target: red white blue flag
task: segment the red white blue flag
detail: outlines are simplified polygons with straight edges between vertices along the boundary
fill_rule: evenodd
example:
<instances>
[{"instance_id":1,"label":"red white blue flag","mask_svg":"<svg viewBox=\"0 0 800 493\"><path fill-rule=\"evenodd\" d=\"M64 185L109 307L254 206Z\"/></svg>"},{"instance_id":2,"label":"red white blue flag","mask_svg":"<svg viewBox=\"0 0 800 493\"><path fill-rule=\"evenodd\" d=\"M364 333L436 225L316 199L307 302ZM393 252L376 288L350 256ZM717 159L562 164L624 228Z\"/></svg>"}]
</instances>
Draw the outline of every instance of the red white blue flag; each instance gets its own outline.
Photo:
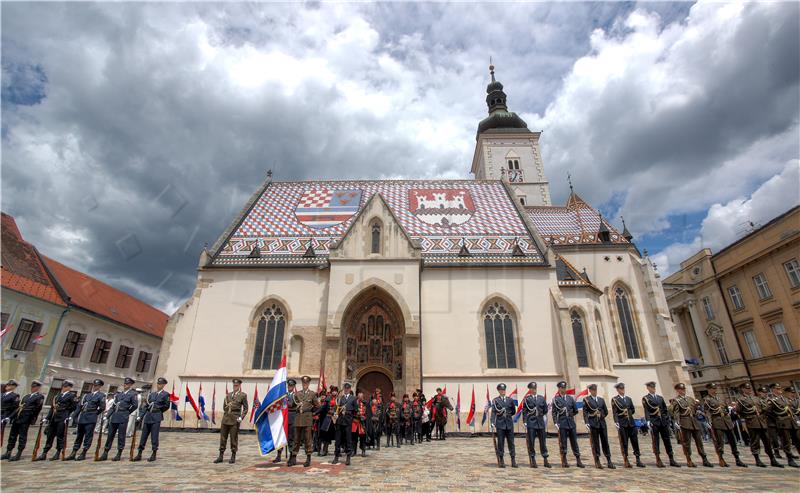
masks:
<instances>
[{"instance_id":1,"label":"red white blue flag","mask_svg":"<svg viewBox=\"0 0 800 493\"><path fill-rule=\"evenodd\" d=\"M484 412L481 423L482 427L486 422L488 418L491 405L491 401L490 397L488 384L487 383L486 394L486 399L484 408Z\"/></svg>"},{"instance_id":2,"label":"red white blue flag","mask_svg":"<svg viewBox=\"0 0 800 493\"><path fill-rule=\"evenodd\" d=\"M201 419L201 414L196 402L192 395L190 391L187 382L186 387L186 391L185 402L191 405L196 414L197 420Z\"/></svg>"},{"instance_id":3,"label":"red white blue flag","mask_svg":"<svg viewBox=\"0 0 800 493\"><path fill-rule=\"evenodd\" d=\"M284 354L279 368L274 376L271 384L263 401L256 412L255 422L261 455L265 456L288 445L288 419L286 358Z\"/></svg>"}]
</instances>

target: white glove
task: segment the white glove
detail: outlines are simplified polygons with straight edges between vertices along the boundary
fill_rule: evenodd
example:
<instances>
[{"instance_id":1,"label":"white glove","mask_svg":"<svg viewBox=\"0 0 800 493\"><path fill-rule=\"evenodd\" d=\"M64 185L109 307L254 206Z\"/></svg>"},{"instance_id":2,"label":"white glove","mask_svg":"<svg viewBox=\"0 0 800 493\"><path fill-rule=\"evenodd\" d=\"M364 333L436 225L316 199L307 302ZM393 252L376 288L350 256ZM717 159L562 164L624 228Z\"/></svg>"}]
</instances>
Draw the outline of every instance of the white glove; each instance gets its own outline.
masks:
<instances>
[{"instance_id":1,"label":"white glove","mask_svg":"<svg viewBox=\"0 0 800 493\"><path fill-rule=\"evenodd\" d=\"M143 419L142 418L141 416L137 416L136 421L139 422Z\"/></svg>"},{"instance_id":2,"label":"white glove","mask_svg":"<svg viewBox=\"0 0 800 493\"><path fill-rule=\"evenodd\" d=\"M615 426L617 429L621 429L620 428L619 424L615 422Z\"/></svg>"},{"instance_id":3,"label":"white glove","mask_svg":"<svg viewBox=\"0 0 800 493\"><path fill-rule=\"evenodd\" d=\"M237 422L241 423L240 422L242 421L242 417L238 417L237 420Z\"/></svg>"},{"instance_id":4,"label":"white glove","mask_svg":"<svg viewBox=\"0 0 800 493\"><path fill-rule=\"evenodd\" d=\"M590 430L590 426L589 425L585 423L585 426L587 430Z\"/></svg>"},{"instance_id":5,"label":"white glove","mask_svg":"<svg viewBox=\"0 0 800 493\"><path fill-rule=\"evenodd\" d=\"M7 424L10 423L10 418L6 417L7 418L3 418L3 421L2 419L3 424Z\"/></svg>"},{"instance_id":6,"label":"white glove","mask_svg":"<svg viewBox=\"0 0 800 493\"><path fill-rule=\"evenodd\" d=\"M557 424L555 424L556 429L559 430L560 430L560 426Z\"/></svg>"},{"instance_id":7,"label":"white glove","mask_svg":"<svg viewBox=\"0 0 800 493\"><path fill-rule=\"evenodd\" d=\"M652 425L650 421L647 421L647 426L648 430L652 430Z\"/></svg>"},{"instance_id":8,"label":"white glove","mask_svg":"<svg viewBox=\"0 0 800 493\"><path fill-rule=\"evenodd\" d=\"M680 424L678 423L680 422L675 422L675 425L678 430L682 429L681 428Z\"/></svg>"},{"instance_id":9,"label":"white glove","mask_svg":"<svg viewBox=\"0 0 800 493\"><path fill-rule=\"evenodd\" d=\"M71 426L73 422L73 418L71 416L66 420L67 426L71 427Z\"/></svg>"},{"instance_id":10,"label":"white glove","mask_svg":"<svg viewBox=\"0 0 800 493\"><path fill-rule=\"evenodd\" d=\"M43 419L42 422L43 425L46 426L49 424L49 420L47 419Z\"/></svg>"}]
</instances>

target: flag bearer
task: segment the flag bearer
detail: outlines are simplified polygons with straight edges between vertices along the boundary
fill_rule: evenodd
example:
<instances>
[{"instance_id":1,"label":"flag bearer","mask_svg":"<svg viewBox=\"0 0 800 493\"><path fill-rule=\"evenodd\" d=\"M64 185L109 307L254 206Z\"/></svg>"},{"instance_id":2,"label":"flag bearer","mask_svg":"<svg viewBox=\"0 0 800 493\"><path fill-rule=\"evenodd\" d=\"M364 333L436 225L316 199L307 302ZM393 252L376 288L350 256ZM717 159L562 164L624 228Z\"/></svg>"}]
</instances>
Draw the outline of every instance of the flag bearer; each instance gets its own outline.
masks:
<instances>
[{"instance_id":1,"label":"flag bearer","mask_svg":"<svg viewBox=\"0 0 800 493\"><path fill-rule=\"evenodd\" d=\"M138 452L133 461L140 461L149 436L151 440L152 453L148 459L149 463L155 461L159 444L160 425L163 420L163 413L170 408L170 394L164 390L167 380L160 376L157 380L157 391L149 393L144 407L140 409L137 421L141 420L143 422L141 438L138 448Z\"/></svg>"},{"instance_id":2,"label":"flag bearer","mask_svg":"<svg viewBox=\"0 0 800 493\"><path fill-rule=\"evenodd\" d=\"M220 427L220 441L219 454L213 463L222 463L229 435L230 437L231 457L228 463L235 464L235 457L238 450L238 437L239 427L242 420L247 414L248 408L248 401L247 394L241 391L242 380L236 378L232 380L233 386L233 390L224 398L223 408L224 412Z\"/></svg>"}]
</instances>

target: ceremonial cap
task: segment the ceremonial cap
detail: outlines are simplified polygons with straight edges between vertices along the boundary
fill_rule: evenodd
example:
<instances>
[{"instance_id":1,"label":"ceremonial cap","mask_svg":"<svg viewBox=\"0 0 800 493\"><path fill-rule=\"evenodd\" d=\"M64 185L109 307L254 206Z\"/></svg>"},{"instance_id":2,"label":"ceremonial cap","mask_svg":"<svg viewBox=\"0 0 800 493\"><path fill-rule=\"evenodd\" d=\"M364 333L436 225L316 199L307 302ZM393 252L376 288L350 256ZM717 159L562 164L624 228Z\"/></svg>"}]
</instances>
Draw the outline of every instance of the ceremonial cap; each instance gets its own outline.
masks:
<instances>
[{"instance_id":1,"label":"ceremonial cap","mask_svg":"<svg viewBox=\"0 0 800 493\"><path fill-rule=\"evenodd\" d=\"M685 389L685 384L683 383L678 383L673 387L677 390L680 389Z\"/></svg>"},{"instance_id":2,"label":"ceremonial cap","mask_svg":"<svg viewBox=\"0 0 800 493\"><path fill-rule=\"evenodd\" d=\"M615 384L615 386L614 386L616 389L625 388L625 384L622 382L618 382L620 383Z\"/></svg>"},{"instance_id":3,"label":"ceremonial cap","mask_svg":"<svg viewBox=\"0 0 800 493\"><path fill-rule=\"evenodd\" d=\"M507 387L506 384L503 383L499 383L497 386L497 390L506 390Z\"/></svg>"},{"instance_id":4,"label":"ceremonial cap","mask_svg":"<svg viewBox=\"0 0 800 493\"><path fill-rule=\"evenodd\" d=\"M104 381L98 378L93 380L93 385L102 386L104 385Z\"/></svg>"},{"instance_id":5,"label":"ceremonial cap","mask_svg":"<svg viewBox=\"0 0 800 493\"><path fill-rule=\"evenodd\" d=\"M124 382L124 384L132 384L136 382L131 378L129 377L125 377Z\"/></svg>"},{"instance_id":6,"label":"ceremonial cap","mask_svg":"<svg viewBox=\"0 0 800 493\"><path fill-rule=\"evenodd\" d=\"M565 381L561 381L557 383L557 387L560 388L566 388L566 384L567 385Z\"/></svg>"},{"instance_id":7,"label":"ceremonial cap","mask_svg":"<svg viewBox=\"0 0 800 493\"><path fill-rule=\"evenodd\" d=\"M537 387L537 383L535 382L529 382L529 384L527 386L528 389L536 389Z\"/></svg>"},{"instance_id":8,"label":"ceremonial cap","mask_svg":"<svg viewBox=\"0 0 800 493\"><path fill-rule=\"evenodd\" d=\"M157 383L160 384L166 384L169 382L164 377L160 377L157 379Z\"/></svg>"}]
</instances>

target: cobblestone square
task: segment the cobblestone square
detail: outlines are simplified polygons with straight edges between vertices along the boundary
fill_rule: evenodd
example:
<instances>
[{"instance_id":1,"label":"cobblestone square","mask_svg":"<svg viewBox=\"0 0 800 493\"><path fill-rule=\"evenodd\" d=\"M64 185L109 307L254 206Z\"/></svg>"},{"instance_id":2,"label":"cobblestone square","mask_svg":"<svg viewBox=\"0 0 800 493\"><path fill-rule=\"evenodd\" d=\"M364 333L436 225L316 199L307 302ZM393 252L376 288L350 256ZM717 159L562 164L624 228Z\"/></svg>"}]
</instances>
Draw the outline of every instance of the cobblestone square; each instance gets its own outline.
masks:
<instances>
[{"instance_id":1,"label":"cobblestone square","mask_svg":"<svg viewBox=\"0 0 800 493\"><path fill-rule=\"evenodd\" d=\"M547 440L554 468L530 469L524 453L525 441L518 437L515 442L521 468L497 470L490 437L451 437L446 440L387 449L369 450L366 458L354 457L351 466L331 465L332 456L314 457L310 468L277 466L260 457L254 434L242 434L236 464L219 464L212 463L217 454L219 435L215 433L163 432L158 462L129 463L127 449L122 462L31 462L32 440L21 462L2 461L2 492L39 491L148 491L516 491L535 490L558 491L745 491L796 492L800 486L800 469L754 468L751 454L742 454L748 468L657 468L647 438L643 437L645 469L623 469L618 451L612 448L617 470L577 469L571 457L572 468L564 469L558 466L558 446L554 437ZM587 438L580 438L583 461L590 464L590 445Z\"/></svg>"}]
</instances>

